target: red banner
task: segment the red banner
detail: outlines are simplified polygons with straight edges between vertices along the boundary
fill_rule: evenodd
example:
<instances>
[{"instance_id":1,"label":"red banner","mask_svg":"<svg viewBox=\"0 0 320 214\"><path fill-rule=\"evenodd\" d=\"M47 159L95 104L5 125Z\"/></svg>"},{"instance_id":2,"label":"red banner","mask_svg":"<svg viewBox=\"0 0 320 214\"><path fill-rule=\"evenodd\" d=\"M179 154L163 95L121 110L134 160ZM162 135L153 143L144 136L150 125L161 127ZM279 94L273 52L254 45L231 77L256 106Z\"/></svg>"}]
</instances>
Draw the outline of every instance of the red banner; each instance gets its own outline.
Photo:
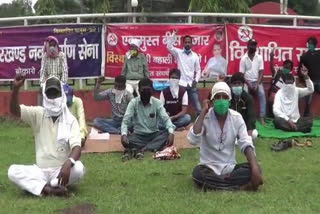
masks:
<instances>
[{"instance_id":1,"label":"red banner","mask_svg":"<svg viewBox=\"0 0 320 214\"><path fill-rule=\"evenodd\" d=\"M110 77L114 77L120 74L124 60L125 54L129 49L128 42L134 38L141 40L140 50L146 57L149 67L150 77L154 79L167 78L170 69L176 66L175 60L171 54L167 51L167 42L171 35L174 29L178 29L176 40L175 47L183 48L183 36L187 35L191 35L193 39L193 45L192 50L199 55L201 68L202 70L204 68L209 60L213 55L213 45L219 43L222 50L222 56L225 56L226 45L225 38L225 29L224 25L164 25L162 24L158 25L154 24L152 25L107 25L106 28L105 71L105 76Z\"/></svg>"},{"instance_id":2,"label":"red banner","mask_svg":"<svg viewBox=\"0 0 320 214\"><path fill-rule=\"evenodd\" d=\"M270 66L270 53L272 49L275 49L274 58L274 65L276 69L280 69L286 59L292 60L294 64L293 72L296 73L300 59L300 56L307 51L307 39L312 36L315 36L320 42L320 31L316 29L285 27L250 26L227 24L228 56L228 74L232 74L239 71L239 63L242 55L246 54L247 48L247 41L251 38L257 39L258 52L263 57L264 63L264 75L271 75Z\"/></svg>"}]
</instances>

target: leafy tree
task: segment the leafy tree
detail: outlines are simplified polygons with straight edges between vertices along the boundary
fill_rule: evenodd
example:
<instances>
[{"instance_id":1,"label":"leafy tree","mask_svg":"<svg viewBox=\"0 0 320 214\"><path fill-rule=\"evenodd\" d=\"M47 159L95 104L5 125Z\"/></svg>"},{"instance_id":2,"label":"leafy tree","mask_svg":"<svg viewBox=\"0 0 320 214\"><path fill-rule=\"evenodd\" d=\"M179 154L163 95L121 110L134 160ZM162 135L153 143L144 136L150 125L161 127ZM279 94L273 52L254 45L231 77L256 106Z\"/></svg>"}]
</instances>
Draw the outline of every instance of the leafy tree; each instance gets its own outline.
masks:
<instances>
[{"instance_id":1,"label":"leafy tree","mask_svg":"<svg viewBox=\"0 0 320 214\"><path fill-rule=\"evenodd\" d=\"M0 17L14 17L25 16L29 16L33 15L32 8L32 4L31 0L13 0L12 3L8 4L1 4L0 7Z\"/></svg>"},{"instance_id":2,"label":"leafy tree","mask_svg":"<svg viewBox=\"0 0 320 214\"><path fill-rule=\"evenodd\" d=\"M36 15L40 16L43 15L53 15L57 14L57 12L55 4L53 0L38 0L34 7L35 7Z\"/></svg>"},{"instance_id":3,"label":"leafy tree","mask_svg":"<svg viewBox=\"0 0 320 214\"><path fill-rule=\"evenodd\" d=\"M232 13L246 13L250 12L249 7L251 4L251 0L191 0L189 6L189 11L198 12L208 12L225 13L229 12Z\"/></svg>"}]
</instances>

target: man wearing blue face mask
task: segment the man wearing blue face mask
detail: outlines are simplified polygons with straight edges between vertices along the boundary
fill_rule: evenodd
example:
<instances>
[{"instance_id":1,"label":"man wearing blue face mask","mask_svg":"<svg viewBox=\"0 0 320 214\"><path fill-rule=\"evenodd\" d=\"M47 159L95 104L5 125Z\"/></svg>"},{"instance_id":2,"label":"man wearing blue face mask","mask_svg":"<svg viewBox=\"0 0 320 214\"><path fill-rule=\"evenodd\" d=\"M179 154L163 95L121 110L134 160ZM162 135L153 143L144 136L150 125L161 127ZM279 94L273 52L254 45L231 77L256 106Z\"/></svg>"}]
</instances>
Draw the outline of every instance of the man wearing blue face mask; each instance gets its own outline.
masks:
<instances>
[{"instance_id":1,"label":"man wearing blue face mask","mask_svg":"<svg viewBox=\"0 0 320 214\"><path fill-rule=\"evenodd\" d=\"M230 102L230 108L240 113L242 116L245 122L249 136L251 136L253 140L257 138L258 134L255 124L256 120L256 116L254 102L253 98L250 94L243 90L244 85L245 83L244 76L242 73L238 72L232 75L230 85L231 83L232 95L232 99Z\"/></svg>"},{"instance_id":2,"label":"man wearing blue face mask","mask_svg":"<svg viewBox=\"0 0 320 214\"><path fill-rule=\"evenodd\" d=\"M314 87L314 89L319 95L320 91L320 50L316 50L317 40L315 37L309 37L307 41L308 51L301 56L298 70L298 74L300 78L300 81L305 82L303 76L301 72L303 65L308 69L308 71L310 78L313 83ZM312 101L312 93L311 95L306 97L306 108L305 106L304 116L310 116L310 108Z\"/></svg>"},{"instance_id":3,"label":"man wearing blue face mask","mask_svg":"<svg viewBox=\"0 0 320 214\"><path fill-rule=\"evenodd\" d=\"M205 100L200 114L192 128L189 131L187 138L192 145L200 144L200 164L194 168L192 175L193 181L202 189L225 190L257 190L259 186L263 183L261 175L261 171L255 157L255 148L251 139L248 135L244 121L241 115L237 112L229 108L231 97L231 92L229 86L224 82L218 82L213 87L211 93L211 101ZM235 153L235 144L237 140L241 152L245 154L248 163L236 164ZM209 108L210 101L214 106Z\"/></svg>"},{"instance_id":4,"label":"man wearing blue face mask","mask_svg":"<svg viewBox=\"0 0 320 214\"><path fill-rule=\"evenodd\" d=\"M168 40L167 47L168 51L173 55L177 62L177 66L181 73L181 77L179 83L179 85L185 88L188 94L192 101L196 111L196 114L199 115L201 110L201 104L200 106L199 96L197 88L197 84L200 78L201 70L200 65L200 61L198 55L192 51L192 37L188 35L183 37L183 49L180 49L173 46L176 40L176 29Z\"/></svg>"}]
</instances>

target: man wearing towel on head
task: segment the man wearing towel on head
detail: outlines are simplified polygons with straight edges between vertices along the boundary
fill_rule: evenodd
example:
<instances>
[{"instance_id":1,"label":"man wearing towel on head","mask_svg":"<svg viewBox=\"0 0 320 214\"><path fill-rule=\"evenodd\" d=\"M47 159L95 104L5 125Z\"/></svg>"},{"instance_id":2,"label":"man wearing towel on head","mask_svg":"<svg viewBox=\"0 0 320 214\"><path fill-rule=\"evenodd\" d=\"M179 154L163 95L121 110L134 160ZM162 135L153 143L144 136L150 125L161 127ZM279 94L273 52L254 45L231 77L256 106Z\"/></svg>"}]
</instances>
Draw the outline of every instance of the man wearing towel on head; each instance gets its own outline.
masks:
<instances>
[{"instance_id":1,"label":"man wearing towel on head","mask_svg":"<svg viewBox=\"0 0 320 214\"><path fill-rule=\"evenodd\" d=\"M81 141L79 125L75 117L70 113L66 104L66 96L64 92L62 83L55 77L51 77L45 81L43 88L43 107L39 106L31 106L19 105L18 99L19 89L24 83L25 78L17 75L13 83L13 88L10 107L12 114L31 126L35 138L36 164L32 165L10 165L8 172L8 176L11 181L23 190L27 191L37 196L46 196L50 195L59 196L66 196L68 193L67 186L77 183L84 176L84 166L79 160L81 153Z\"/></svg>"},{"instance_id":2,"label":"man wearing towel on head","mask_svg":"<svg viewBox=\"0 0 320 214\"><path fill-rule=\"evenodd\" d=\"M306 87L304 88L296 87L294 78L291 73L284 75L283 79L285 84L276 94L274 99L273 112L275 117L274 120L274 124L277 129L281 129L285 131L296 131L306 133L311 132L313 122L312 117L300 117L299 108L299 98L307 96L314 92L314 86L309 76L308 77L308 72L306 68L302 65L301 73L306 83Z\"/></svg>"},{"instance_id":3,"label":"man wearing towel on head","mask_svg":"<svg viewBox=\"0 0 320 214\"><path fill-rule=\"evenodd\" d=\"M259 186L263 183L260 169L255 156L255 149L251 137L249 137L246 126L241 114L229 108L231 97L231 91L228 85L224 82L218 82L212 88L210 101L206 99L203 103L201 112L194 125L189 131L187 138L192 145L200 144L200 164L195 167L192 174L193 181L201 188L216 190L257 190ZM236 139L241 152L245 154L248 163L237 164L235 157L235 147ZM209 107L212 102L213 107Z\"/></svg>"},{"instance_id":4,"label":"man wearing towel on head","mask_svg":"<svg viewBox=\"0 0 320 214\"><path fill-rule=\"evenodd\" d=\"M141 44L141 40L136 39L132 39L129 41L130 49L126 54L124 63L122 69L121 75L125 77L126 79L126 90L130 92L132 95L135 91L137 96L138 94L139 96L138 84L141 79L145 78L149 78L148 65L147 61L144 55L139 50L139 48Z\"/></svg>"}]
</instances>

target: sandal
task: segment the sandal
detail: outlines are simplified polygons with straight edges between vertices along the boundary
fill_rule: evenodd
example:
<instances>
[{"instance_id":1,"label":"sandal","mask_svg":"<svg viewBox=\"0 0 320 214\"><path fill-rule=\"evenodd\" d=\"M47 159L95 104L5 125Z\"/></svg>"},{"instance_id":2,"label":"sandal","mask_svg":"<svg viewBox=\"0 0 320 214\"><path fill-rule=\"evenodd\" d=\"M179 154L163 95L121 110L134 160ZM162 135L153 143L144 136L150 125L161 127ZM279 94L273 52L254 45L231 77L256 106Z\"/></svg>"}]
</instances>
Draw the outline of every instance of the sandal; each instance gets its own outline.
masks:
<instances>
[{"instance_id":1,"label":"sandal","mask_svg":"<svg viewBox=\"0 0 320 214\"><path fill-rule=\"evenodd\" d=\"M282 151L292 147L292 141L290 140L283 140L285 141L280 140L278 143L274 144L271 146L271 150L276 151Z\"/></svg>"},{"instance_id":2,"label":"sandal","mask_svg":"<svg viewBox=\"0 0 320 214\"><path fill-rule=\"evenodd\" d=\"M293 138L292 143L295 145L293 146L302 147L306 144L302 143L298 143L300 142L296 139L294 139Z\"/></svg>"},{"instance_id":3,"label":"sandal","mask_svg":"<svg viewBox=\"0 0 320 214\"><path fill-rule=\"evenodd\" d=\"M132 157L131 151L125 151L121 158L122 161L124 162L129 161Z\"/></svg>"},{"instance_id":4,"label":"sandal","mask_svg":"<svg viewBox=\"0 0 320 214\"><path fill-rule=\"evenodd\" d=\"M308 147L312 147L313 145L313 143L311 139L306 139L305 143L303 144L306 145Z\"/></svg>"},{"instance_id":5,"label":"sandal","mask_svg":"<svg viewBox=\"0 0 320 214\"><path fill-rule=\"evenodd\" d=\"M136 152L135 158L138 160L143 160L144 158L144 154L142 152L138 152L137 154Z\"/></svg>"}]
</instances>

